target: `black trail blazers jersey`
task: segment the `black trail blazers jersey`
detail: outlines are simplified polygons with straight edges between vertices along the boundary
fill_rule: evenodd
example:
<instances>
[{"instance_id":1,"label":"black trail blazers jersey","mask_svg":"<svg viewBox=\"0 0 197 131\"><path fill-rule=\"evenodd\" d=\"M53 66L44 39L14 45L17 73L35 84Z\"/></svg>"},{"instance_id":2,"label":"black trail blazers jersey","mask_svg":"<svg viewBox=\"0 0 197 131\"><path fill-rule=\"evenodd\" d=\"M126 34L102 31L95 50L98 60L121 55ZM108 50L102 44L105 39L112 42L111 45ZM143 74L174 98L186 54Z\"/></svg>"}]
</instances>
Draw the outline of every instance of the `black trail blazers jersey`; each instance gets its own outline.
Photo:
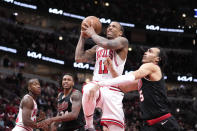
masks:
<instances>
[{"instance_id":1,"label":"black trail blazers jersey","mask_svg":"<svg viewBox=\"0 0 197 131\"><path fill-rule=\"evenodd\" d=\"M80 127L84 126L85 125L83 112L82 108L82 106L79 114L77 120L69 121L65 122L61 122L58 127L58 130L66 130L71 131L79 128ZM72 103L71 96L74 91L76 91L76 89L73 89L69 95L65 97L63 97L64 95L63 91L59 96L58 99L58 113L61 115L65 113L66 111L71 112L72 110Z\"/></svg>"},{"instance_id":2,"label":"black trail blazers jersey","mask_svg":"<svg viewBox=\"0 0 197 131\"><path fill-rule=\"evenodd\" d=\"M138 83L138 89L140 96L140 107L142 114L142 119L147 120L156 118L170 112L169 107L168 108L169 104L167 97L166 89L165 87L165 83L163 77L158 81L150 81L144 78L140 79Z\"/></svg>"}]
</instances>

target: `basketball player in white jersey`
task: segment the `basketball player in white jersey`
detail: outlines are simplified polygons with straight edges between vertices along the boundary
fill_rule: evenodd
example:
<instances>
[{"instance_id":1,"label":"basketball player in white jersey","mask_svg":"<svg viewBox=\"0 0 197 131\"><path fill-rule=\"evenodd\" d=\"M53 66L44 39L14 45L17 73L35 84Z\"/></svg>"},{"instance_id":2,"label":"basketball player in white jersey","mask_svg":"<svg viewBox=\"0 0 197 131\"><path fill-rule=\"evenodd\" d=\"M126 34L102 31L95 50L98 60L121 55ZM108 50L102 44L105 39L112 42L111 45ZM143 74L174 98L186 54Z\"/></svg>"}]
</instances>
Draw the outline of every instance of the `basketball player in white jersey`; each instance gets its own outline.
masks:
<instances>
[{"instance_id":1,"label":"basketball player in white jersey","mask_svg":"<svg viewBox=\"0 0 197 131\"><path fill-rule=\"evenodd\" d=\"M39 79L30 79L28 82L28 89L29 93L25 95L22 99L19 108L19 112L16 121L16 126L14 127L12 131L33 131L33 129L38 128L42 128L50 122L51 121L45 121L37 123L36 121L36 117L38 109L37 106L36 101L37 95L38 97L41 93L41 89L40 84L38 80Z\"/></svg>"},{"instance_id":2,"label":"basketball player in white jersey","mask_svg":"<svg viewBox=\"0 0 197 131\"><path fill-rule=\"evenodd\" d=\"M124 37L122 37L124 31L122 26L117 22L111 22L107 29L107 38L102 37L96 34L94 28L86 23L82 26L83 30L81 33L78 43L76 48L75 57L76 62L88 62L93 61L96 54L96 59L93 77L93 81L89 83L83 87L83 92L82 103L86 121L86 125L89 130L94 130L93 123L93 114L96 106L102 108L103 114L101 120L101 124L107 127L111 131L124 131L124 117L122 101L124 95L122 91L118 87L114 86L109 86L101 88L96 92L96 96L90 102L88 99L90 93L89 92L92 87L92 83L97 82L95 81L100 81L113 78L110 72L104 64L104 61L109 57L111 58L114 66L114 69L117 70L119 75L122 75L127 56L128 50L128 40ZM85 34L90 38L97 44L90 49L85 51L84 50L84 45L86 38L82 35Z\"/></svg>"}]
</instances>

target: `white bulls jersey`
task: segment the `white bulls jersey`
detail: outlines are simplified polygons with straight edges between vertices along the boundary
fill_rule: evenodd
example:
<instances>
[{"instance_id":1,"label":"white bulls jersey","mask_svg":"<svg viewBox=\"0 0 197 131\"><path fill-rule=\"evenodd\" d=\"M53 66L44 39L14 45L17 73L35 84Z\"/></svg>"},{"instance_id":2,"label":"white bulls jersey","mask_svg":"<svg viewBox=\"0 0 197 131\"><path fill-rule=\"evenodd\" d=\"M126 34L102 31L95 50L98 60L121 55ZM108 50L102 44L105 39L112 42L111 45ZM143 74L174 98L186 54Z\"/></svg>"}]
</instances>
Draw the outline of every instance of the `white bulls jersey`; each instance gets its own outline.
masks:
<instances>
[{"instance_id":1,"label":"white bulls jersey","mask_svg":"<svg viewBox=\"0 0 197 131\"><path fill-rule=\"evenodd\" d=\"M99 81L107 79L109 79L113 78L111 74L108 70L106 66L105 67L104 62L108 56L109 57L110 57L112 61L113 66L116 71L119 75L122 75L124 68L124 64L125 66L126 59L124 60L122 60L116 52L115 50L107 49L101 48L103 47L98 47L96 51L96 61L94 69L93 81Z\"/></svg>"},{"instance_id":2,"label":"white bulls jersey","mask_svg":"<svg viewBox=\"0 0 197 131\"><path fill-rule=\"evenodd\" d=\"M30 127L24 126L22 116L22 110L24 110L20 107L19 106L19 111L16 121L16 125L14 129L11 131L16 131L14 130L19 131L32 131L34 130ZM36 121L36 116L37 112L38 108L37 110L37 105L33 98L31 97L33 96L31 96L27 94L28 95L23 96L25 97L29 97L28 96L32 98L33 99L34 107L32 111L31 112L31 119L32 121Z\"/></svg>"}]
</instances>

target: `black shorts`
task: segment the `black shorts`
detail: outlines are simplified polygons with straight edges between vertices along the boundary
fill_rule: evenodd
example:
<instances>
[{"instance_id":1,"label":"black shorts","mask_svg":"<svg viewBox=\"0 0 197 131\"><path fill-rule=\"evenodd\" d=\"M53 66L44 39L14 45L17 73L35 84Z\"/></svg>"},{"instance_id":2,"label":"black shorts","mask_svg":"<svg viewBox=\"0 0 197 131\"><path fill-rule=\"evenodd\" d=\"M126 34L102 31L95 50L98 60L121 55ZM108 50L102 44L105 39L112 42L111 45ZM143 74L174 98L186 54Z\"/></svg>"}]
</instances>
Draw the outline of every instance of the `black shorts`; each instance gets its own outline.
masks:
<instances>
[{"instance_id":1,"label":"black shorts","mask_svg":"<svg viewBox=\"0 0 197 131\"><path fill-rule=\"evenodd\" d=\"M146 123L144 123L144 124L140 129L140 131L179 131L181 130L179 125L175 118L172 116L159 122L153 125L151 125L151 126Z\"/></svg>"}]
</instances>

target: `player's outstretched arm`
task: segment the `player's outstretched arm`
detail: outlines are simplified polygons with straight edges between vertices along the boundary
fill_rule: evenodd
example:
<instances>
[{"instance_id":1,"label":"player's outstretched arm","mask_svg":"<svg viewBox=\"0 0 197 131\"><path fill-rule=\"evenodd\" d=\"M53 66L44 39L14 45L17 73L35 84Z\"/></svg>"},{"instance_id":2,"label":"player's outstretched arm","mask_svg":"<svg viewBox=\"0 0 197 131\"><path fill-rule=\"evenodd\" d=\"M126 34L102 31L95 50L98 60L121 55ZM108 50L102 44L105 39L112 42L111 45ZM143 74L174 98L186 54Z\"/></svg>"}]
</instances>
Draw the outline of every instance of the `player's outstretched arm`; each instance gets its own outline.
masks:
<instances>
[{"instance_id":1,"label":"player's outstretched arm","mask_svg":"<svg viewBox=\"0 0 197 131\"><path fill-rule=\"evenodd\" d=\"M142 65L141 65L139 69L131 73L135 76L135 79L140 79L145 77L151 74L155 71L155 67L156 65L152 63L146 63Z\"/></svg>"},{"instance_id":2,"label":"player's outstretched arm","mask_svg":"<svg viewBox=\"0 0 197 131\"><path fill-rule=\"evenodd\" d=\"M115 85L120 87L122 91L127 92L133 91L138 89L137 83L138 85L138 80L149 75L153 72L154 72L155 68L156 65L154 65L151 63L147 63L145 64L144 64L137 70L133 72L131 72L125 75L122 75L112 79L108 79L103 81L99 81L98 83L93 85L93 88L91 88L88 100L91 101L94 99L95 93L101 86L113 86Z\"/></svg>"},{"instance_id":3,"label":"player's outstretched arm","mask_svg":"<svg viewBox=\"0 0 197 131\"><path fill-rule=\"evenodd\" d=\"M118 87L122 90L120 91L123 91L125 93L139 89L138 88L138 80L136 80L127 84L125 84L121 86ZM107 67L111 74L113 78L120 76L119 75L116 71L113 66L112 60L108 57L104 62L105 66Z\"/></svg>"},{"instance_id":4,"label":"player's outstretched arm","mask_svg":"<svg viewBox=\"0 0 197 131\"><path fill-rule=\"evenodd\" d=\"M95 55L97 46L93 46L91 49L84 51L84 49L85 37L84 39L81 33L76 49L75 54L75 61L78 62L88 62L93 60Z\"/></svg>"},{"instance_id":5,"label":"player's outstretched arm","mask_svg":"<svg viewBox=\"0 0 197 131\"><path fill-rule=\"evenodd\" d=\"M135 80L137 80L147 76L151 74L154 70L154 65L151 63L148 63L144 64L137 70L133 72L129 73L128 74L119 76L115 78L102 81L98 82L98 85L101 86L110 86L115 85L124 86L126 84L133 82Z\"/></svg>"},{"instance_id":6,"label":"player's outstretched arm","mask_svg":"<svg viewBox=\"0 0 197 131\"><path fill-rule=\"evenodd\" d=\"M109 57L104 61L104 64L110 72L113 78L118 77L119 76L115 69L114 69L112 61Z\"/></svg>"}]
</instances>

